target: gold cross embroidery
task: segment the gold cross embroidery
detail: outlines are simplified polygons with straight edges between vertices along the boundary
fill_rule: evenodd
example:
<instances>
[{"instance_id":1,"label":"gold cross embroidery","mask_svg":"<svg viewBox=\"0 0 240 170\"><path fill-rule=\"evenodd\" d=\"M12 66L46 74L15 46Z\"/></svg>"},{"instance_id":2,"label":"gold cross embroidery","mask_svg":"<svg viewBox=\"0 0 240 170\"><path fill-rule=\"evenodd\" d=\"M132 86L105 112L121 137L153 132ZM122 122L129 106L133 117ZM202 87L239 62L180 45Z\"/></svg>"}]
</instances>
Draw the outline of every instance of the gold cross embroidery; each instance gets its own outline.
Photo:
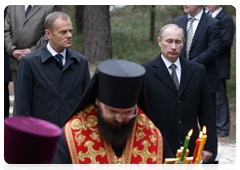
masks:
<instances>
[{"instance_id":1,"label":"gold cross embroidery","mask_svg":"<svg viewBox=\"0 0 240 170\"><path fill-rule=\"evenodd\" d=\"M176 157L177 158L166 158L164 162L163 166L168 167L169 167L173 166L173 170L177 170L178 165L179 161L180 158L182 153L183 147L181 147L181 148L177 150ZM184 157L183 163L181 169L182 170L183 170L187 169L188 165L189 165L193 158L194 157L187 157L189 152L189 150L187 149L185 154Z\"/></svg>"},{"instance_id":2,"label":"gold cross embroidery","mask_svg":"<svg viewBox=\"0 0 240 170\"><path fill-rule=\"evenodd\" d=\"M156 161L156 153L154 150L153 153L151 153L148 151L148 147L152 146L151 145L149 141L148 140L144 140L142 143L142 145L144 145L143 151L142 149L141 151L137 149L139 148L137 147L133 148L133 152L132 152L134 157L137 157L137 155L140 155L142 159L142 163L141 161L140 164L146 164L148 158L152 158L152 162Z\"/></svg>"},{"instance_id":3,"label":"gold cross embroidery","mask_svg":"<svg viewBox=\"0 0 240 170\"><path fill-rule=\"evenodd\" d=\"M86 153L82 153L82 152L81 150L78 154L78 158L82 161L86 160L84 159L87 158L91 159L91 164L99 164L100 162L95 160L98 155L102 155L100 156L103 157L106 155L106 150L105 152L104 148L100 147L99 150L94 150L92 146L94 145L94 142L89 140L83 145L86 147L88 147L88 151Z\"/></svg>"}]
</instances>

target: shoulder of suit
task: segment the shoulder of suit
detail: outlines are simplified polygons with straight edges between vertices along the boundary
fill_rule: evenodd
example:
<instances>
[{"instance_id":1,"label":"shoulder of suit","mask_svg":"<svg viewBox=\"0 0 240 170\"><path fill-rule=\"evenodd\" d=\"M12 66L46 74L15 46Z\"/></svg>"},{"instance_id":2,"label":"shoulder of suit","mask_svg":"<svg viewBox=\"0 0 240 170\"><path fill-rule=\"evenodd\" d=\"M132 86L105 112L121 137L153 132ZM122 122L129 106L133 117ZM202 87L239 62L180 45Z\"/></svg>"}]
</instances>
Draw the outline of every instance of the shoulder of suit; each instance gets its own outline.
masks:
<instances>
[{"instance_id":1,"label":"shoulder of suit","mask_svg":"<svg viewBox=\"0 0 240 170\"><path fill-rule=\"evenodd\" d=\"M205 68L205 66L199 63L192 61L184 59L184 60L188 65L193 67L196 68ZM181 62L182 62L182 61L181 60Z\"/></svg>"},{"instance_id":2,"label":"shoulder of suit","mask_svg":"<svg viewBox=\"0 0 240 170\"><path fill-rule=\"evenodd\" d=\"M146 68L146 69L153 66L153 65L156 61L159 56L155 58L142 64L142 66Z\"/></svg>"},{"instance_id":3,"label":"shoulder of suit","mask_svg":"<svg viewBox=\"0 0 240 170\"><path fill-rule=\"evenodd\" d=\"M173 19L173 23L181 21L186 18L187 18L187 14L182 16L181 16L177 18Z\"/></svg>"},{"instance_id":4,"label":"shoulder of suit","mask_svg":"<svg viewBox=\"0 0 240 170\"><path fill-rule=\"evenodd\" d=\"M84 61L87 60L85 56L79 53L74 51L69 48L67 48L67 53L71 53L71 55L80 61Z\"/></svg>"}]
</instances>

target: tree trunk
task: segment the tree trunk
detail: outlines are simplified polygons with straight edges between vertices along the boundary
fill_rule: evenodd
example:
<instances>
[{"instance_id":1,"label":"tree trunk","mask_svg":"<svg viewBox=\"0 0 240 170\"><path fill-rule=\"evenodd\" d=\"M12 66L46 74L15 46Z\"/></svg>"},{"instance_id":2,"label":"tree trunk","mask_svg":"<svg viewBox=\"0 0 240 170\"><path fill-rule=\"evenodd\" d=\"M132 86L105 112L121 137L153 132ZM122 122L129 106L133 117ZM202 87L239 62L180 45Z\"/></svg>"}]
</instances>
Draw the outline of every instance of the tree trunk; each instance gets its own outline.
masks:
<instances>
[{"instance_id":1,"label":"tree trunk","mask_svg":"<svg viewBox=\"0 0 240 170\"><path fill-rule=\"evenodd\" d=\"M83 21L84 9L84 5L76 5L75 18L75 22L77 33L78 33L82 34L83 32Z\"/></svg>"},{"instance_id":2,"label":"tree trunk","mask_svg":"<svg viewBox=\"0 0 240 170\"><path fill-rule=\"evenodd\" d=\"M91 62L103 61L107 59L108 58L112 58L111 34L110 26L110 22L109 5L86 5L84 9L84 13L83 42L83 53L86 58Z\"/></svg>"},{"instance_id":3,"label":"tree trunk","mask_svg":"<svg viewBox=\"0 0 240 170\"><path fill-rule=\"evenodd\" d=\"M155 5L152 5L150 9L151 14L150 18L151 16L150 21L151 19L150 24L150 36L149 41L153 43L155 38L154 36L155 28Z\"/></svg>"}]
</instances>

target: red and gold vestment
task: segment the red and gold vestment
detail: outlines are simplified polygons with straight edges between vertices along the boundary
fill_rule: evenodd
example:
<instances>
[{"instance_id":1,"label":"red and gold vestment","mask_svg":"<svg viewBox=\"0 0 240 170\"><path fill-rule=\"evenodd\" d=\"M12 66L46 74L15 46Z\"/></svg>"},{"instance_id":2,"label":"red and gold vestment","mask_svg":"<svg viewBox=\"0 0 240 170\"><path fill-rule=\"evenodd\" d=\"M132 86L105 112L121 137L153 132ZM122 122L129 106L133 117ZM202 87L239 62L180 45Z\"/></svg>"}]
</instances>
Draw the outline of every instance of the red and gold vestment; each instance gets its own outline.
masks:
<instances>
[{"instance_id":1,"label":"red and gold vestment","mask_svg":"<svg viewBox=\"0 0 240 170\"><path fill-rule=\"evenodd\" d=\"M92 104L89 107L75 115L65 126L64 132L65 134L71 158L73 164L114 164L118 163L129 164L161 164L163 160L163 141L161 133L143 112L139 107L138 112L132 133L127 141L125 148L121 157L117 157L114 152L111 145L102 140L99 134L98 129L96 113L96 109Z\"/></svg>"}]
</instances>

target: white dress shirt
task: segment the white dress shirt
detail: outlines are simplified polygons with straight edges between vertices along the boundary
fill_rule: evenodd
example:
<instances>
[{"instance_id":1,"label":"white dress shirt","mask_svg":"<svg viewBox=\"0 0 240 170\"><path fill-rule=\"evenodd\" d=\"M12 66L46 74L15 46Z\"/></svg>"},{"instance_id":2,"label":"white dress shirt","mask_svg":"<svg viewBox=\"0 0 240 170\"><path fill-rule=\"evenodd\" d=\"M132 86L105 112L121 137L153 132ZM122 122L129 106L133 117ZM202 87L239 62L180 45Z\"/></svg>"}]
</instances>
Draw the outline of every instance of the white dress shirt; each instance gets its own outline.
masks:
<instances>
[{"instance_id":1,"label":"white dress shirt","mask_svg":"<svg viewBox=\"0 0 240 170\"><path fill-rule=\"evenodd\" d=\"M195 18L195 20L193 22L193 35L195 35L196 30L202 16L203 12L203 10L201 10L201 12L193 18ZM187 27L187 31L190 25L190 20L188 20ZM189 13L188 15L188 19L192 17Z\"/></svg>"},{"instance_id":2,"label":"white dress shirt","mask_svg":"<svg viewBox=\"0 0 240 170\"><path fill-rule=\"evenodd\" d=\"M163 55L161 55L162 58L166 66L167 67L170 74L171 76L172 70L171 68L168 68L172 65L170 64L175 64L177 66L176 69L176 73L178 78L179 84L180 86L181 74L181 66L179 58L173 63L170 62L170 61L163 57Z\"/></svg>"},{"instance_id":3,"label":"white dress shirt","mask_svg":"<svg viewBox=\"0 0 240 170\"><path fill-rule=\"evenodd\" d=\"M47 43L47 48L48 50L52 55L53 56L57 55L58 53L51 47L49 43ZM66 49L65 49L60 53L59 54L61 54L63 56L62 59L63 67L65 65L66 57Z\"/></svg>"}]
</instances>

